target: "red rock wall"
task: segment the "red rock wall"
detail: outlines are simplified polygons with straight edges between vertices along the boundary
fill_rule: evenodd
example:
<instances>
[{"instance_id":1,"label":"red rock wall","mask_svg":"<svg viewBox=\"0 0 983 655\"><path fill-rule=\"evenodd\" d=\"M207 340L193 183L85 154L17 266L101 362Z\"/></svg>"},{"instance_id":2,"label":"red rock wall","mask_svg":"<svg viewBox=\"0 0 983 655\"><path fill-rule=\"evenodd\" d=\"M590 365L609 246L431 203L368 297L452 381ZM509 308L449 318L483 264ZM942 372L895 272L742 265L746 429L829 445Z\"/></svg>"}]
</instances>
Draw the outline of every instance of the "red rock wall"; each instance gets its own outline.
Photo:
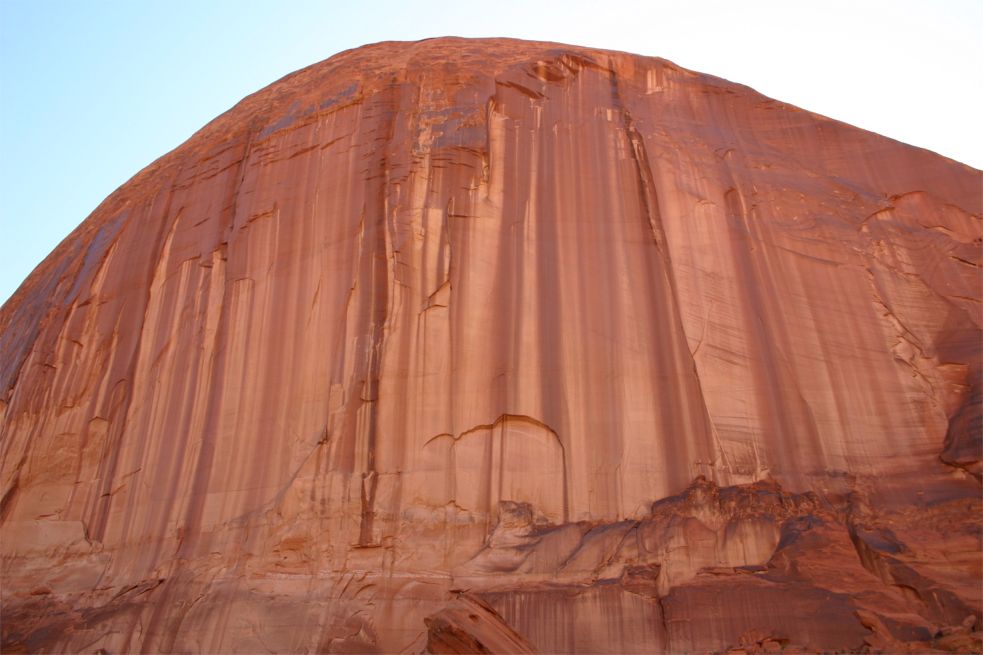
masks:
<instances>
[{"instance_id":1,"label":"red rock wall","mask_svg":"<svg viewBox=\"0 0 983 655\"><path fill-rule=\"evenodd\" d=\"M549 44L446 39L364 47L302 70L249 97L115 192L38 268L0 312L0 429L6 644L34 650L327 650L423 648L426 616L440 609L463 579L539 650L624 651L637 633L641 649L724 649L749 629L801 627L814 609L780 621L760 607L807 607L831 588L825 573L791 575L776 558L794 517L755 508L755 518L703 508L629 557L620 541L600 548L606 557L563 583L564 559L622 521L652 521L652 502L680 493L701 475L716 489L768 481L784 499L812 493L815 517L867 581L846 587L827 629L791 636L814 648L860 648L866 633L851 596L876 588L915 632L888 627L895 640L931 639L922 623L958 624L963 612L978 612L981 324L981 173L958 163L766 98L749 89L650 58ZM954 593L950 612L904 596L894 574L874 575L885 550L876 547L863 568L858 526L924 531L913 538L928 550L903 563L923 579L913 587ZM752 609L720 610L695 632L678 626L721 593L717 585L737 585ZM635 596L621 569L652 565L660 569ZM635 629L591 624L596 605ZM735 566L763 566L774 579L732 573ZM529 509L513 526L503 506ZM942 512L955 527L923 527Z\"/></svg>"}]
</instances>

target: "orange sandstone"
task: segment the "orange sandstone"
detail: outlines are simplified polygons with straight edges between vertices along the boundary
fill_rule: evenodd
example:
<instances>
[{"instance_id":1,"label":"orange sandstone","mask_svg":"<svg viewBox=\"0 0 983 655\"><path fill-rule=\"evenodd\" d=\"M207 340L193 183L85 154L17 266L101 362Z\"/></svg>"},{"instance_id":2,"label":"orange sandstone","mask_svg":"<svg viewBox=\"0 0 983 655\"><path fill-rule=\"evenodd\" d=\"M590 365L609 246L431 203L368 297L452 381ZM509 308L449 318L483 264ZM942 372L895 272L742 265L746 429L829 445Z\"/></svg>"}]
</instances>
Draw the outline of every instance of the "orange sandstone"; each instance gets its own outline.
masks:
<instances>
[{"instance_id":1,"label":"orange sandstone","mask_svg":"<svg viewBox=\"0 0 983 655\"><path fill-rule=\"evenodd\" d=\"M764 97L754 90L652 58L562 45L504 40L440 39L365 46L294 73L247 98L117 190L35 270L0 312L0 471L4 651L181 652L647 652L979 648L981 591L981 171Z\"/></svg>"}]
</instances>

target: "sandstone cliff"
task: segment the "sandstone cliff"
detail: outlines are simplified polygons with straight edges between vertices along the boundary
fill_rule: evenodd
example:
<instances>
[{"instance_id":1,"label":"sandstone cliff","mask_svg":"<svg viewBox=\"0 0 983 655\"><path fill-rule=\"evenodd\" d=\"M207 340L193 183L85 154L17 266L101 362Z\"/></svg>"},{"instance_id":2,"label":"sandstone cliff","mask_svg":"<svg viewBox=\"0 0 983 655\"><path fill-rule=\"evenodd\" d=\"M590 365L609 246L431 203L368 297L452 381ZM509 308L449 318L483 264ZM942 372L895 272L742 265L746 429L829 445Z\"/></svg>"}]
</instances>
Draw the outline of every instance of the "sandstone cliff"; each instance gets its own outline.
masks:
<instances>
[{"instance_id":1,"label":"sandstone cliff","mask_svg":"<svg viewBox=\"0 0 983 655\"><path fill-rule=\"evenodd\" d=\"M605 652L980 649L974 616L981 617L981 383L983 314L981 173L967 166L761 96L750 89L652 58L552 44L502 40L438 39L360 47L293 74L247 98L117 190L37 268L0 312L0 476L4 652Z\"/></svg>"}]
</instances>

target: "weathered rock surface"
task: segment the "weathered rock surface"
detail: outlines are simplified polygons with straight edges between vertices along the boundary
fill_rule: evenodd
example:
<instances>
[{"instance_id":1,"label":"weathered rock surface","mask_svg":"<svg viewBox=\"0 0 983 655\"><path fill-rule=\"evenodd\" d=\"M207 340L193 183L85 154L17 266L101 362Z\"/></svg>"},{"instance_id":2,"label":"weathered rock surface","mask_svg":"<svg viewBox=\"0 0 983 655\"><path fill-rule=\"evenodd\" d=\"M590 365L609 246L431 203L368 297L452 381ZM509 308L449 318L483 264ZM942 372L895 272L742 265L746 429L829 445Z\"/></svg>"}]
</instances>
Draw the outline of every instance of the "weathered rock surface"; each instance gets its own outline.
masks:
<instances>
[{"instance_id":1,"label":"weathered rock surface","mask_svg":"<svg viewBox=\"0 0 983 655\"><path fill-rule=\"evenodd\" d=\"M297 72L246 99L116 191L38 267L0 312L0 505L3 652L617 652L767 652L980 650L981 604L981 327L983 319L981 172L955 162L763 97L750 89L654 59L560 45L501 40L436 40L366 46Z\"/></svg>"},{"instance_id":2,"label":"weathered rock surface","mask_svg":"<svg viewBox=\"0 0 983 655\"><path fill-rule=\"evenodd\" d=\"M515 653L519 655L536 652L533 646L513 630L492 607L483 601L462 595L434 616L427 617L424 621L428 629L428 639L425 652L435 655L446 653Z\"/></svg>"}]
</instances>

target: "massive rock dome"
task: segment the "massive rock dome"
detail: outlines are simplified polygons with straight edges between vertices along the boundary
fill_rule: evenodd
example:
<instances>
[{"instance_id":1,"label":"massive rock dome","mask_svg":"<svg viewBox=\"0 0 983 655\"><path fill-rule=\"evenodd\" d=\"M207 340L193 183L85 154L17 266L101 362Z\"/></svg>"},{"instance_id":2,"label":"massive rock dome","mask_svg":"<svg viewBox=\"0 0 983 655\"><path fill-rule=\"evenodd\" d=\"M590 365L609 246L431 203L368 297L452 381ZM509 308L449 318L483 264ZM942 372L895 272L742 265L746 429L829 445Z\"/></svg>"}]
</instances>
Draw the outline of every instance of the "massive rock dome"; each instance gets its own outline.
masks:
<instances>
[{"instance_id":1,"label":"massive rock dome","mask_svg":"<svg viewBox=\"0 0 983 655\"><path fill-rule=\"evenodd\" d=\"M745 87L648 57L547 43L450 39L369 45L301 70L250 96L118 189L34 271L0 312L0 470L4 652L652 652L980 648L974 617L981 617L982 173L953 161L767 98Z\"/></svg>"}]
</instances>

